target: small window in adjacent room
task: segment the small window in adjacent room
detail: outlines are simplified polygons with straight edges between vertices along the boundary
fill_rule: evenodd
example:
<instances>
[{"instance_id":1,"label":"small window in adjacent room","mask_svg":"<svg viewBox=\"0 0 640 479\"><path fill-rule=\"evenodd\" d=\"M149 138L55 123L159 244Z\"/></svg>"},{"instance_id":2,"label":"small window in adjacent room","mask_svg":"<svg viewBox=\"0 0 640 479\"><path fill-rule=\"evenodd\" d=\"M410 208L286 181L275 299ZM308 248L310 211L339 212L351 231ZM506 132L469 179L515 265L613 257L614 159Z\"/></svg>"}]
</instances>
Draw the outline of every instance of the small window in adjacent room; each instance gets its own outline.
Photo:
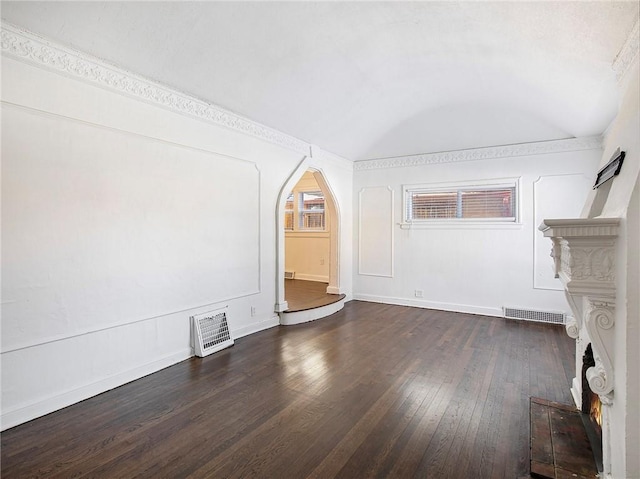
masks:
<instances>
[{"instance_id":1,"label":"small window in adjacent room","mask_svg":"<svg viewBox=\"0 0 640 479\"><path fill-rule=\"evenodd\" d=\"M325 200L322 192L318 191L308 192L301 192L299 202L299 229L306 230L325 230Z\"/></svg>"},{"instance_id":2,"label":"small window in adjacent room","mask_svg":"<svg viewBox=\"0 0 640 479\"><path fill-rule=\"evenodd\" d=\"M285 230L292 231L294 230L294 194L290 193L286 200L285 207Z\"/></svg>"},{"instance_id":3,"label":"small window in adjacent room","mask_svg":"<svg viewBox=\"0 0 640 479\"><path fill-rule=\"evenodd\" d=\"M408 223L452 222L510 222L514 223L518 221L517 208L517 184L515 180L506 184L463 184L445 187L432 185L410 185L404 187L405 214L404 221Z\"/></svg>"}]
</instances>

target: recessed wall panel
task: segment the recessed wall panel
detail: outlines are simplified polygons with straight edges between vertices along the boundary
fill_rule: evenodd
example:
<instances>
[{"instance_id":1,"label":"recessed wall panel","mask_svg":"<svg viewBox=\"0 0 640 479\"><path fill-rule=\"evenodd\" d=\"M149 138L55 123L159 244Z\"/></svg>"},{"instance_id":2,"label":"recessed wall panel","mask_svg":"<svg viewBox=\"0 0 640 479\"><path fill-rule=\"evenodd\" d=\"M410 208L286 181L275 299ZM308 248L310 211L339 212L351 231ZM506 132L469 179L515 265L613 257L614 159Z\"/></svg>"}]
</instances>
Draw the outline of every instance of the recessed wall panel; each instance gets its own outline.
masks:
<instances>
[{"instance_id":1,"label":"recessed wall panel","mask_svg":"<svg viewBox=\"0 0 640 479\"><path fill-rule=\"evenodd\" d=\"M552 245L550 238L545 238L537 228L544 219L575 218L579 217L588 194L591 189L591 181L584 175L577 174L573 175L558 175L540 176L534 184L534 288L539 289L564 290L559 279L554 278L553 260L550 256Z\"/></svg>"},{"instance_id":2,"label":"recessed wall panel","mask_svg":"<svg viewBox=\"0 0 640 479\"><path fill-rule=\"evenodd\" d=\"M388 277L393 277L394 237L394 192L390 187L384 186L362 188L359 194L359 246L358 250L359 260L359 274L364 275Z\"/></svg>"},{"instance_id":3,"label":"recessed wall panel","mask_svg":"<svg viewBox=\"0 0 640 479\"><path fill-rule=\"evenodd\" d=\"M5 105L3 109L3 133L2 144L3 350L188 309L259 292L259 250L260 175L254 163L37 111Z\"/></svg>"}]
</instances>

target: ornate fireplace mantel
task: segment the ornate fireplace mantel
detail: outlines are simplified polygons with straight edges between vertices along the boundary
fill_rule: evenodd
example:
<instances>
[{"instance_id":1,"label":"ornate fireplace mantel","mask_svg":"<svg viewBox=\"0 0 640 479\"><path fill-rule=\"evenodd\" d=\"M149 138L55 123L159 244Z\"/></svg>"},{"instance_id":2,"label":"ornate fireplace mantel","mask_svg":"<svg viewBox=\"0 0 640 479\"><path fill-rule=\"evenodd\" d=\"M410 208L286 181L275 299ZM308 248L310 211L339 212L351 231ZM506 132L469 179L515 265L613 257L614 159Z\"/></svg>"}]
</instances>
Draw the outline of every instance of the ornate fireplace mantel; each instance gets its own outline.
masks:
<instances>
[{"instance_id":1,"label":"ornate fireplace mantel","mask_svg":"<svg viewBox=\"0 0 640 479\"><path fill-rule=\"evenodd\" d=\"M566 329L569 336L577 339L584 325L592 345L596 364L587 371L587 378L590 388L599 395L603 403L610 404L613 398L613 385L614 369L612 360L613 356L615 311L615 246L620 222L619 218L545 219L538 229L547 237L551 238L553 245L552 252L555 274L562 282L574 317L567 322Z\"/></svg>"}]
</instances>

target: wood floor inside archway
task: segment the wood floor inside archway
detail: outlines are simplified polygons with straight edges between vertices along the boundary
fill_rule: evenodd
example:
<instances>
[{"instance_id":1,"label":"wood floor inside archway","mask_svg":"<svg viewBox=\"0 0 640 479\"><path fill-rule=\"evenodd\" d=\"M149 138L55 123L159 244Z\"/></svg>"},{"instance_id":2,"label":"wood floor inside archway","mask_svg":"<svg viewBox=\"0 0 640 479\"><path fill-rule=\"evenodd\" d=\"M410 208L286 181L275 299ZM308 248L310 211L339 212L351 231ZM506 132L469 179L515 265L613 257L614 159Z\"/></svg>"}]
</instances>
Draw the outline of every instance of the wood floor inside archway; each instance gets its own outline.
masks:
<instances>
[{"instance_id":1,"label":"wood floor inside archway","mask_svg":"<svg viewBox=\"0 0 640 479\"><path fill-rule=\"evenodd\" d=\"M346 297L344 294L330 294L326 293L328 283L291 279L285 279L285 299L288 304L288 308L286 312L297 312L320 307L335 303Z\"/></svg>"}]
</instances>

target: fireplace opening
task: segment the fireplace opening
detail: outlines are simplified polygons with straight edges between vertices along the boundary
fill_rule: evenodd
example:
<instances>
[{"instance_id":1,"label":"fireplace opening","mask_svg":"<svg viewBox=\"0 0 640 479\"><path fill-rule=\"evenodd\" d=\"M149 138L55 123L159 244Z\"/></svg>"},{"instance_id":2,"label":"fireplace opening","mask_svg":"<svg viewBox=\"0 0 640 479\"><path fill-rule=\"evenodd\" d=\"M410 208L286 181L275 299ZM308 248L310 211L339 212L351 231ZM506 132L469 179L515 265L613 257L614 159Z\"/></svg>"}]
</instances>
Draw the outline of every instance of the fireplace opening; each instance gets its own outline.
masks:
<instances>
[{"instance_id":1,"label":"fireplace opening","mask_svg":"<svg viewBox=\"0 0 640 479\"><path fill-rule=\"evenodd\" d=\"M586 349L583 357L582 366L582 399L581 416L594 454L594 458L599 472L603 472L602 449L602 404L599 396L591 390L587 379L586 372L589 368L595 366L595 361L591 344L589 344Z\"/></svg>"},{"instance_id":2,"label":"fireplace opening","mask_svg":"<svg viewBox=\"0 0 640 479\"><path fill-rule=\"evenodd\" d=\"M602 422L602 404L600 400L598 395L591 393L590 403L588 408L589 410L589 418L595 423L596 429L601 432Z\"/></svg>"}]
</instances>

